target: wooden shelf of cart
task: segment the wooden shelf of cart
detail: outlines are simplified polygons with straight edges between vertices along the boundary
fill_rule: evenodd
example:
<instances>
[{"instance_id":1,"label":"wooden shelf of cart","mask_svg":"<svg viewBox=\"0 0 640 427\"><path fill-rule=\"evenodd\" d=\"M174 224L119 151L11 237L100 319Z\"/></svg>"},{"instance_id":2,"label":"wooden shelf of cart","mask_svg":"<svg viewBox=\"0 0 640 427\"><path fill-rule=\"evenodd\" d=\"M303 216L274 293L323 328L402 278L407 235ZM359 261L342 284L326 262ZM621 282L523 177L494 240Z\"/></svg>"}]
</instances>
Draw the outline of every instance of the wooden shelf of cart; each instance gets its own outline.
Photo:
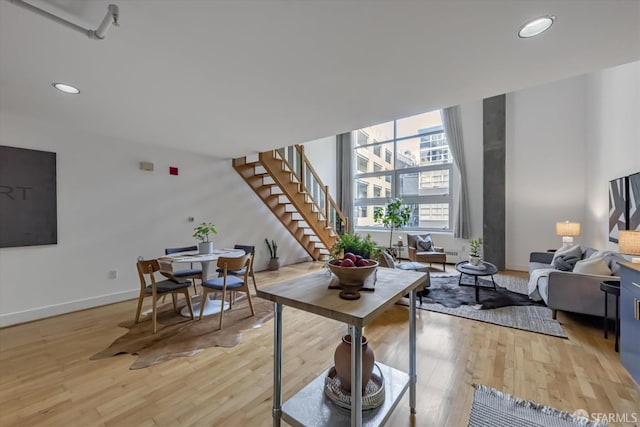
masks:
<instances>
[{"instance_id":1,"label":"wooden shelf of cart","mask_svg":"<svg viewBox=\"0 0 640 427\"><path fill-rule=\"evenodd\" d=\"M273 408L274 426L280 425L280 418L294 425L350 425L354 426L369 425L383 425L409 386L411 412L415 413L415 348L415 320L416 316L415 301L416 289L426 280L427 274L420 272L383 268L377 268L374 292L361 292L361 298L357 300L344 300L339 297L339 290L327 288L335 280L329 272L322 271L270 286L257 292L259 297L273 301L275 305L274 332L274 401ZM386 388L388 381L392 382L386 390L385 402L381 407L368 411L349 411L338 407L324 395L324 379L326 372L322 374L282 405L281 369L282 357L282 306L285 305L346 323L352 326L354 339L358 340L363 328L409 292L414 304L410 305L409 374L397 370L377 362L383 370ZM357 381L361 381L360 348L353 345L352 350L357 364L353 366ZM354 388L354 409L361 408L361 394L358 388Z\"/></svg>"}]
</instances>

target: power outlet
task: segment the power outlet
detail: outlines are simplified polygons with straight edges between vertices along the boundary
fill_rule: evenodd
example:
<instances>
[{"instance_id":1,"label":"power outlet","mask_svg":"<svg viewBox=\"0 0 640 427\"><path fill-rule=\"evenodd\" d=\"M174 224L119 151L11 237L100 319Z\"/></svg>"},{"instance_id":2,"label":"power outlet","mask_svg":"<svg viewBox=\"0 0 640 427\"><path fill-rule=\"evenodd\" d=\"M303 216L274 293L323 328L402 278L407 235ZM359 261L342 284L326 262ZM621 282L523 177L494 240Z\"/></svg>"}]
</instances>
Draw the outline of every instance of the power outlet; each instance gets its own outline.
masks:
<instances>
[{"instance_id":1,"label":"power outlet","mask_svg":"<svg viewBox=\"0 0 640 427\"><path fill-rule=\"evenodd\" d=\"M110 270L109 273L109 278L112 279L117 279L118 277L118 271L117 269L115 270Z\"/></svg>"}]
</instances>

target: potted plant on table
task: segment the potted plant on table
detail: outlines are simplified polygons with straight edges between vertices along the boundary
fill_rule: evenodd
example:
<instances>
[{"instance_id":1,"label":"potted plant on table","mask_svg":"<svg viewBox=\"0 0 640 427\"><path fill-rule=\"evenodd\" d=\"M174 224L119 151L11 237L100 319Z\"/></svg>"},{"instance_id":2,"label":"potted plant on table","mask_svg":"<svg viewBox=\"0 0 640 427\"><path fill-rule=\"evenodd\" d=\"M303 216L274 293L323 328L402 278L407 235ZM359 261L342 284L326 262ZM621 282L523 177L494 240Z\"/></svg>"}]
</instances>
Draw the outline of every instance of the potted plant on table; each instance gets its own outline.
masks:
<instances>
[{"instance_id":1,"label":"potted plant on table","mask_svg":"<svg viewBox=\"0 0 640 427\"><path fill-rule=\"evenodd\" d=\"M407 206L402 206L402 198L397 198L387 200L386 208L378 207L375 208L373 217L375 223L380 223L384 226L390 228L390 236L389 249L392 249L393 233L394 229L400 229L408 224L411 216L411 209Z\"/></svg>"},{"instance_id":2,"label":"potted plant on table","mask_svg":"<svg viewBox=\"0 0 640 427\"><path fill-rule=\"evenodd\" d=\"M267 266L269 270L274 271L279 270L279 259L277 255L277 251L278 247L276 241L272 239L270 243L266 237L265 242L269 250L270 254L270 259Z\"/></svg>"},{"instance_id":3,"label":"potted plant on table","mask_svg":"<svg viewBox=\"0 0 640 427\"><path fill-rule=\"evenodd\" d=\"M210 240L210 235L217 234L217 231L215 225L211 223L206 223L204 222L194 228L194 232L193 237L200 241L198 245L200 254L208 254L213 253L213 244Z\"/></svg>"},{"instance_id":4,"label":"potted plant on table","mask_svg":"<svg viewBox=\"0 0 640 427\"><path fill-rule=\"evenodd\" d=\"M469 263L475 266L479 266L481 259L481 249L483 242L482 236L476 239L471 239L469 242L470 246L469 257Z\"/></svg>"}]
</instances>

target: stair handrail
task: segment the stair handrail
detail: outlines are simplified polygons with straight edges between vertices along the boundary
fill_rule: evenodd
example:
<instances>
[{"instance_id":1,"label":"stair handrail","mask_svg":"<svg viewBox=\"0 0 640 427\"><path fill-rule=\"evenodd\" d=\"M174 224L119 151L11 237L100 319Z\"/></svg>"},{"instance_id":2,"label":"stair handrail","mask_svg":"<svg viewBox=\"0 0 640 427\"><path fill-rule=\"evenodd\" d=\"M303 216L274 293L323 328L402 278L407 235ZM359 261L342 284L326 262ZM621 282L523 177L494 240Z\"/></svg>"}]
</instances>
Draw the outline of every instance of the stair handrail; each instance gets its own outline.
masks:
<instances>
[{"instance_id":1,"label":"stair handrail","mask_svg":"<svg viewBox=\"0 0 640 427\"><path fill-rule=\"evenodd\" d=\"M329 206L330 204L343 224L344 230L348 230L348 220L341 210L338 205L329 192L329 186L325 185L318 175L311 163L304 153L304 146L297 144L294 146L300 155L301 160L300 164L301 168L308 168L308 169L318 183L320 188L322 189L325 196L325 215L326 225L329 225ZM304 180L305 174L303 169L299 172L302 179L301 184L306 191L306 186ZM312 197L311 192L307 191L308 194Z\"/></svg>"}]
</instances>

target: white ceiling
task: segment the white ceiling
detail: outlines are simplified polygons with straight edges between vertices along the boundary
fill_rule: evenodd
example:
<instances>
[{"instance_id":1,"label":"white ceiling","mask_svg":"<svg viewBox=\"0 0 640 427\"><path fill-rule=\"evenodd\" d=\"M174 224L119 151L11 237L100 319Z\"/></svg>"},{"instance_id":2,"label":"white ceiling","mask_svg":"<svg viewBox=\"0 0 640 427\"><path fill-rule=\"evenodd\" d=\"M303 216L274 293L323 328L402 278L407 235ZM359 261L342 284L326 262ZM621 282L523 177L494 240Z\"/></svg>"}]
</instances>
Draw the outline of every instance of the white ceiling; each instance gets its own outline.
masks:
<instances>
[{"instance_id":1,"label":"white ceiling","mask_svg":"<svg viewBox=\"0 0 640 427\"><path fill-rule=\"evenodd\" d=\"M118 140L161 145L228 158L324 137L397 118L527 87L640 59L640 0L416 0L412 1L318 0L247 0L225 1L183 0L110 0L120 7L120 28L112 27L103 41L93 40L5 1L0 1L0 112L3 116L20 115L41 120L53 129L64 126ZM106 12L109 1L51 0L27 0L87 28L96 29ZM557 15L555 26L538 38L523 40L516 37L517 28L528 19L546 14ZM50 86L54 80L76 84L83 92L77 96L63 95Z\"/></svg>"}]
</instances>

